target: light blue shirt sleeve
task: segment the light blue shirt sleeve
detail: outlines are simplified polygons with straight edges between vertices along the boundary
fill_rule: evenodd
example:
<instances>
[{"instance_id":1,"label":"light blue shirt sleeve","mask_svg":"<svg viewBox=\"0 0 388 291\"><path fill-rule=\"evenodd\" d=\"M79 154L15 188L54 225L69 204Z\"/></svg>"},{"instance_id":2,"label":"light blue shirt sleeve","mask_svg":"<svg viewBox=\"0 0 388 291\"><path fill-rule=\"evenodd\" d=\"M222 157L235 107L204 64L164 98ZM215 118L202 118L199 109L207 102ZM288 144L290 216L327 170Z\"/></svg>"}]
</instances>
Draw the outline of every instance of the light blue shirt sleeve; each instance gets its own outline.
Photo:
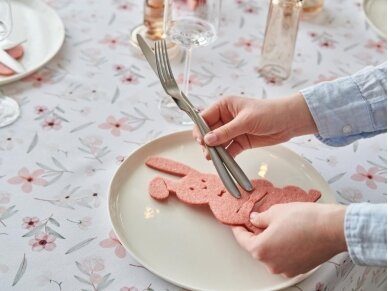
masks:
<instances>
[{"instance_id":1,"label":"light blue shirt sleeve","mask_svg":"<svg viewBox=\"0 0 388 291\"><path fill-rule=\"evenodd\" d=\"M322 142L331 146L343 146L351 143L358 139L370 137L381 133L386 132L387 118L387 92L386 94L387 78L386 63L373 67L367 67L361 71L353 75L341 78L328 82L324 82L301 91L305 99L319 132L316 136Z\"/></svg>"},{"instance_id":2,"label":"light blue shirt sleeve","mask_svg":"<svg viewBox=\"0 0 388 291\"><path fill-rule=\"evenodd\" d=\"M357 203L355 204L351 204L347 207L345 217L345 236L349 254L353 262L359 265L369 265L386 267L387 259L387 204Z\"/></svg>"},{"instance_id":3,"label":"light blue shirt sleeve","mask_svg":"<svg viewBox=\"0 0 388 291\"><path fill-rule=\"evenodd\" d=\"M301 91L304 97L318 129L316 137L324 143L333 146L343 146L351 143L358 139L370 137L385 132L387 127L387 78L386 63L373 67L368 67L351 76L345 77L329 82L324 82ZM360 203L347 206L344 224L345 236L349 254L354 263L361 265L381 266L386 267L387 261L387 204L378 204Z\"/></svg>"}]
</instances>

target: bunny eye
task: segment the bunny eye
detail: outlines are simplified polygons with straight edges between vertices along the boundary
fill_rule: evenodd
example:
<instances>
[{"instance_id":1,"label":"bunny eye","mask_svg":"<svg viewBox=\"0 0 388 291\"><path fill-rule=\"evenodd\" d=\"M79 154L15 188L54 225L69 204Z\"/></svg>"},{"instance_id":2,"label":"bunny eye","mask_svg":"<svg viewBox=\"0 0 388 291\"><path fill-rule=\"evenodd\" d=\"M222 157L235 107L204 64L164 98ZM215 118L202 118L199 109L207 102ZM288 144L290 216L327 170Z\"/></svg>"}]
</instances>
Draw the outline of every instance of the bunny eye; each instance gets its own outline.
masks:
<instances>
[{"instance_id":1,"label":"bunny eye","mask_svg":"<svg viewBox=\"0 0 388 291\"><path fill-rule=\"evenodd\" d=\"M203 189L207 189L207 186L206 185L201 188Z\"/></svg>"},{"instance_id":2,"label":"bunny eye","mask_svg":"<svg viewBox=\"0 0 388 291\"><path fill-rule=\"evenodd\" d=\"M206 182L206 179L201 179L202 182Z\"/></svg>"},{"instance_id":3,"label":"bunny eye","mask_svg":"<svg viewBox=\"0 0 388 291\"><path fill-rule=\"evenodd\" d=\"M189 187L190 190L194 190L194 187Z\"/></svg>"},{"instance_id":4,"label":"bunny eye","mask_svg":"<svg viewBox=\"0 0 388 291\"><path fill-rule=\"evenodd\" d=\"M226 192L227 191L223 190L217 195L220 197L224 196L222 195L226 193Z\"/></svg>"}]
</instances>

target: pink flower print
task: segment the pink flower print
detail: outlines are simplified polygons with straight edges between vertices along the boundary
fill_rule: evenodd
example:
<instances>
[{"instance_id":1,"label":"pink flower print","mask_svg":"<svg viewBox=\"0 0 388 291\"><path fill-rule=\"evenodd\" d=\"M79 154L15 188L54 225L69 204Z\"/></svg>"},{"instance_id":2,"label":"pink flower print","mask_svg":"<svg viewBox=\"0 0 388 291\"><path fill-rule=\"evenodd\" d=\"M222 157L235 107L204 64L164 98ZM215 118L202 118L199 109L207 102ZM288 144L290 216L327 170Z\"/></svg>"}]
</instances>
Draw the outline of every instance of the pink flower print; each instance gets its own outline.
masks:
<instances>
[{"instance_id":1,"label":"pink flower print","mask_svg":"<svg viewBox=\"0 0 388 291\"><path fill-rule=\"evenodd\" d=\"M95 169L97 168L91 166L87 166L84 170L85 175L89 176L93 176L96 172L99 169Z\"/></svg>"},{"instance_id":2,"label":"pink flower print","mask_svg":"<svg viewBox=\"0 0 388 291\"><path fill-rule=\"evenodd\" d=\"M320 42L320 46L324 48L335 48L334 43L334 41L327 39L325 39Z\"/></svg>"},{"instance_id":3,"label":"pink flower print","mask_svg":"<svg viewBox=\"0 0 388 291\"><path fill-rule=\"evenodd\" d=\"M85 203L89 205L90 203L96 208L100 206L101 202L100 186L97 184L95 184L89 189L82 190L81 194L82 198L83 196L82 201Z\"/></svg>"},{"instance_id":4,"label":"pink flower print","mask_svg":"<svg viewBox=\"0 0 388 291\"><path fill-rule=\"evenodd\" d=\"M361 191L359 189L355 188L347 187L348 188L344 188L340 191L339 192L341 196L347 200L348 200L353 203L358 203L363 201L363 195Z\"/></svg>"},{"instance_id":5,"label":"pink flower print","mask_svg":"<svg viewBox=\"0 0 388 291\"><path fill-rule=\"evenodd\" d=\"M55 129L53 130L58 130L62 128L61 121L61 120L53 118L48 118L44 120L41 125L43 129L48 130Z\"/></svg>"},{"instance_id":6,"label":"pink flower print","mask_svg":"<svg viewBox=\"0 0 388 291\"><path fill-rule=\"evenodd\" d=\"M44 233L39 233L41 234L37 234L34 239L30 240L29 244L32 246L32 250L35 251L40 251L44 249L48 251L52 251L56 246L57 245L53 242L57 239L56 238L55 236Z\"/></svg>"},{"instance_id":7,"label":"pink flower print","mask_svg":"<svg viewBox=\"0 0 388 291\"><path fill-rule=\"evenodd\" d=\"M310 32L308 33L311 38L315 38L319 35L315 32Z\"/></svg>"},{"instance_id":8,"label":"pink flower print","mask_svg":"<svg viewBox=\"0 0 388 291\"><path fill-rule=\"evenodd\" d=\"M351 176L351 180L352 179L356 181L365 181L367 186L372 189L377 189L377 185L376 182L380 182L382 183L386 182L386 181L385 177L375 174L379 171L378 167L372 167L368 170L366 170L363 166L359 165L356 167L357 173Z\"/></svg>"},{"instance_id":9,"label":"pink flower print","mask_svg":"<svg viewBox=\"0 0 388 291\"><path fill-rule=\"evenodd\" d=\"M96 135L90 135L88 136L80 139L82 144L86 145L90 150L92 154L95 154L102 148L100 147L103 143L103 141L101 137Z\"/></svg>"},{"instance_id":10,"label":"pink flower print","mask_svg":"<svg viewBox=\"0 0 388 291\"><path fill-rule=\"evenodd\" d=\"M4 133L4 135L1 135L0 138L0 150L12 150L16 144L21 144L22 142L22 140L16 137L15 138L15 134L13 131L9 130L9 131Z\"/></svg>"},{"instance_id":11,"label":"pink flower print","mask_svg":"<svg viewBox=\"0 0 388 291\"><path fill-rule=\"evenodd\" d=\"M258 12L258 11L257 7L249 6L249 5L244 8L244 12L250 14L257 14Z\"/></svg>"},{"instance_id":12,"label":"pink flower print","mask_svg":"<svg viewBox=\"0 0 388 291\"><path fill-rule=\"evenodd\" d=\"M10 198L10 194L6 192L0 192L0 204L5 204L9 203L10 199L9 196Z\"/></svg>"},{"instance_id":13,"label":"pink flower print","mask_svg":"<svg viewBox=\"0 0 388 291\"><path fill-rule=\"evenodd\" d=\"M110 231L109 236L109 238L104 240L99 243L100 246L104 248L115 248L115 252L116 256L120 258L124 258L126 255L126 251L124 247L123 247L121 243L118 239L113 231Z\"/></svg>"},{"instance_id":14,"label":"pink flower print","mask_svg":"<svg viewBox=\"0 0 388 291\"><path fill-rule=\"evenodd\" d=\"M39 218L34 216L35 217L25 217L23 218L23 222L22 227L25 229L31 229L35 227L39 224Z\"/></svg>"},{"instance_id":15,"label":"pink flower print","mask_svg":"<svg viewBox=\"0 0 388 291\"><path fill-rule=\"evenodd\" d=\"M371 40L369 40L365 47L367 48L374 49L378 52L380 53L384 53L385 55L386 49L386 42L382 40L375 41Z\"/></svg>"},{"instance_id":16,"label":"pink flower print","mask_svg":"<svg viewBox=\"0 0 388 291\"><path fill-rule=\"evenodd\" d=\"M138 288L134 287L123 287L119 290L122 291L139 291Z\"/></svg>"},{"instance_id":17,"label":"pink flower print","mask_svg":"<svg viewBox=\"0 0 388 291\"><path fill-rule=\"evenodd\" d=\"M330 156L326 158L326 161L328 165L333 166L333 167L337 165L338 161L336 157L334 156Z\"/></svg>"},{"instance_id":18,"label":"pink flower print","mask_svg":"<svg viewBox=\"0 0 388 291\"><path fill-rule=\"evenodd\" d=\"M88 217L84 217L81 219L76 221L68 219L66 219L70 222L78 225L80 229L85 230L91 225L92 225L92 221L91 223L92 218L87 216Z\"/></svg>"},{"instance_id":19,"label":"pink flower print","mask_svg":"<svg viewBox=\"0 0 388 291\"><path fill-rule=\"evenodd\" d=\"M199 85L201 84L199 78L194 74L190 74L189 78L188 83L189 90L191 90L193 85ZM184 80L184 76L183 73L180 73L178 76L177 80L178 84L183 84Z\"/></svg>"},{"instance_id":20,"label":"pink flower print","mask_svg":"<svg viewBox=\"0 0 388 291\"><path fill-rule=\"evenodd\" d=\"M105 44L107 44L110 48L115 49L120 42L119 38L113 37L110 35L106 35L100 42L100 43Z\"/></svg>"},{"instance_id":21,"label":"pink flower print","mask_svg":"<svg viewBox=\"0 0 388 291\"><path fill-rule=\"evenodd\" d=\"M40 87L44 84L47 83L49 83L50 79L52 76L53 75L52 72L46 69L44 69L31 75L23 79L24 82L31 82L33 87Z\"/></svg>"},{"instance_id":22,"label":"pink flower print","mask_svg":"<svg viewBox=\"0 0 388 291\"><path fill-rule=\"evenodd\" d=\"M87 216L88 217L84 217L79 221L79 225L78 225L80 229L85 230L90 226L92 225L92 218Z\"/></svg>"},{"instance_id":23,"label":"pink flower print","mask_svg":"<svg viewBox=\"0 0 388 291\"><path fill-rule=\"evenodd\" d=\"M325 289L325 285L322 283L320 282L316 284L315 291L324 291Z\"/></svg>"},{"instance_id":24,"label":"pink flower print","mask_svg":"<svg viewBox=\"0 0 388 291\"><path fill-rule=\"evenodd\" d=\"M22 188L23 192L28 193L32 192L32 185L44 186L47 185L47 181L39 177L44 173L44 169L40 169L33 171L31 174L27 168L23 167L23 168L19 170L18 175L7 180L11 184L22 184Z\"/></svg>"},{"instance_id":25,"label":"pink flower print","mask_svg":"<svg viewBox=\"0 0 388 291\"><path fill-rule=\"evenodd\" d=\"M123 161L124 163L125 157L120 155L116 157L116 162L119 164L121 164Z\"/></svg>"},{"instance_id":26,"label":"pink flower print","mask_svg":"<svg viewBox=\"0 0 388 291\"><path fill-rule=\"evenodd\" d=\"M105 268L103 259L102 259L98 257L86 257L80 264L80 269L86 273L91 274L101 271Z\"/></svg>"},{"instance_id":27,"label":"pink flower print","mask_svg":"<svg viewBox=\"0 0 388 291\"><path fill-rule=\"evenodd\" d=\"M138 84L139 82L139 81L138 77L130 73L125 75L121 78L122 83L127 84Z\"/></svg>"},{"instance_id":28,"label":"pink flower print","mask_svg":"<svg viewBox=\"0 0 388 291\"><path fill-rule=\"evenodd\" d=\"M113 70L117 72L122 72L125 68L126 67L120 64L117 64L113 66Z\"/></svg>"},{"instance_id":29,"label":"pink flower print","mask_svg":"<svg viewBox=\"0 0 388 291\"><path fill-rule=\"evenodd\" d=\"M89 135L82 139L82 143L91 146L89 147L93 147L97 149L98 149L99 146L103 144L103 140L100 136L96 135Z\"/></svg>"},{"instance_id":30,"label":"pink flower print","mask_svg":"<svg viewBox=\"0 0 388 291\"><path fill-rule=\"evenodd\" d=\"M115 117L111 116L109 116L106 120L106 122L99 125L99 128L104 129L109 129L111 130L111 134L115 136L120 136L122 130L130 131L131 129L131 127L127 124L128 118L124 117L117 120L116 119Z\"/></svg>"},{"instance_id":31,"label":"pink flower print","mask_svg":"<svg viewBox=\"0 0 388 291\"><path fill-rule=\"evenodd\" d=\"M239 38L238 42L235 43L235 46L238 47L243 47L246 51L251 52L252 52L252 48L260 48L260 47L256 42L254 39L251 39Z\"/></svg>"},{"instance_id":32,"label":"pink flower print","mask_svg":"<svg viewBox=\"0 0 388 291\"><path fill-rule=\"evenodd\" d=\"M48 110L49 109L45 106L35 106L34 109L36 114L41 115L47 112Z\"/></svg>"},{"instance_id":33,"label":"pink flower print","mask_svg":"<svg viewBox=\"0 0 388 291\"><path fill-rule=\"evenodd\" d=\"M132 9L132 4L130 3L124 2L120 4L119 3L118 8L119 10L123 10L127 11Z\"/></svg>"},{"instance_id":34,"label":"pink flower print","mask_svg":"<svg viewBox=\"0 0 388 291\"><path fill-rule=\"evenodd\" d=\"M282 84L282 80L281 79L274 76L267 76L269 77L264 77L265 81L267 84L277 86Z\"/></svg>"}]
</instances>

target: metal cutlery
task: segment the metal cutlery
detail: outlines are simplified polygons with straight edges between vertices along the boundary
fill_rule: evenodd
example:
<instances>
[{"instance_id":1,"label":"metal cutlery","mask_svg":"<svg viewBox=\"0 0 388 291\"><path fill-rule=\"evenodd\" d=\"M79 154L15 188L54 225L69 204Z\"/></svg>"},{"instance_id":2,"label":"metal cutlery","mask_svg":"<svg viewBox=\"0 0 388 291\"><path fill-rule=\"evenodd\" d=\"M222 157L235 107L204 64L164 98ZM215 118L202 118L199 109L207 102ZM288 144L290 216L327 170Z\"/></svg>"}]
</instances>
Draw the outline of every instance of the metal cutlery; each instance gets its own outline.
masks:
<instances>
[{"instance_id":1,"label":"metal cutlery","mask_svg":"<svg viewBox=\"0 0 388 291\"><path fill-rule=\"evenodd\" d=\"M170 95L179 107L188 114L193 121L198 127L202 135L204 135L211 130L210 129L197 110L180 90L174 78L169 62L165 41L160 41L157 48L159 64L157 62L154 54L152 50L141 36L137 35L139 45L152 68L155 72L160 77L162 84L168 95ZM220 177L228 191L234 196L238 198L241 194L230 175L231 173L241 187L247 191L252 191L253 187L248 178L236 162L223 147L220 146L216 147L208 147L213 162Z\"/></svg>"},{"instance_id":2,"label":"metal cutlery","mask_svg":"<svg viewBox=\"0 0 388 291\"><path fill-rule=\"evenodd\" d=\"M23 73L25 70L24 66L19 62L10 56L4 49L0 48L0 62L11 69L17 73Z\"/></svg>"}]
</instances>

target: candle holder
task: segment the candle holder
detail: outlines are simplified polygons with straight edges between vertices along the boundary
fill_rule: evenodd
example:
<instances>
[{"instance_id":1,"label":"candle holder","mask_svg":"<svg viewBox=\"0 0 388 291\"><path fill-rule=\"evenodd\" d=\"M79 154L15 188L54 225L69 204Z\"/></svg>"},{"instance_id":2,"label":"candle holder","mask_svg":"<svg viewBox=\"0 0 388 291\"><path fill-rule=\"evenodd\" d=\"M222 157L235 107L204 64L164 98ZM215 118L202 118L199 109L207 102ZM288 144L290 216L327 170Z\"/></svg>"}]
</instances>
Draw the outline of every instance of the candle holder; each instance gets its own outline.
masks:
<instances>
[{"instance_id":1,"label":"candle holder","mask_svg":"<svg viewBox=\"0 0 388 291\"><path fill-rule=\"evenodd\" d=\"M153 48L153 43L158 40L165 38L164 25L164 18L165 12L168 12L167 9L171 9L171 7L164 7L164 0L144 0L144 18L143 23L135 27L131 30L130 43L135 50L140 54L142 54L139 45L137 41L137 34L139 34L147 41L151 48ZM169 54L170 59L173 59L179 55L180 55L180 47L167 39L167 47ZM168 16L171 13L167 13Z\"/></svg>"},{"instance_id":2,"label":"candle holder","mask_svg":"<svg viewBox=\"0 0 388 291\"><path fill-rule=\"evenodd\" d=\"M303 3L303 17L311 15L314 15L318 13L322 10L324 4L324 0L304 0Z\"/></svg>"}]
</instances>

